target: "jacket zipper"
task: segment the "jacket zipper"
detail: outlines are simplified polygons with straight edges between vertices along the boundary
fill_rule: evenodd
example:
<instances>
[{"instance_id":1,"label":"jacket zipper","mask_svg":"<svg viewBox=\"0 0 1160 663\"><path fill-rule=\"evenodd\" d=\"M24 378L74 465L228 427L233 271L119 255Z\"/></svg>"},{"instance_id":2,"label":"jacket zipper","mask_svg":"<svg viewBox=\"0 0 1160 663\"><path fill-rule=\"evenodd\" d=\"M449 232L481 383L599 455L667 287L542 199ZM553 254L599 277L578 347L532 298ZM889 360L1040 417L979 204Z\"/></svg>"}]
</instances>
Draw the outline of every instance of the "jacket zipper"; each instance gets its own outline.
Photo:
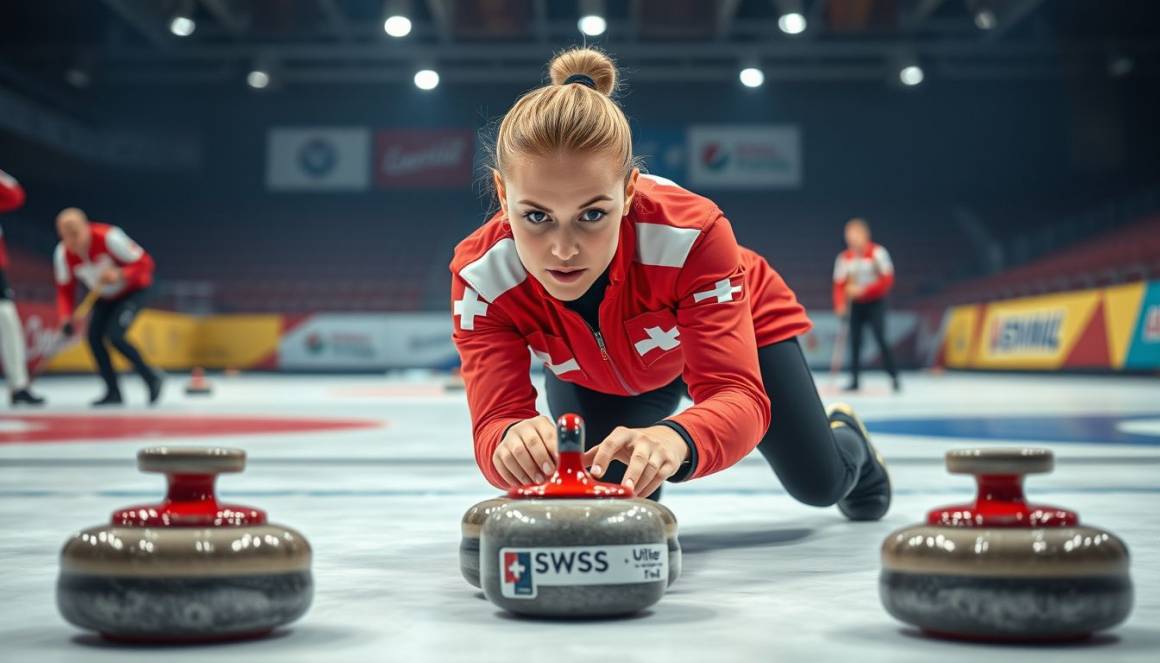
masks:
<instances>
[{"instance_id":1,"label":"jacket zipper","mask_svg":"<svg viewBox=\"0 0 1160 663\"><path fill-rule=\"evenodd\" d=\"M604 361L607 362L612 372L617 379L624 390L630 395L635 396L640 393L630 388L615 364L611 359L609 355L602 335L600 331L592 328L585 320L585 323L593 334Z\"/></svg>"}]
</instances>

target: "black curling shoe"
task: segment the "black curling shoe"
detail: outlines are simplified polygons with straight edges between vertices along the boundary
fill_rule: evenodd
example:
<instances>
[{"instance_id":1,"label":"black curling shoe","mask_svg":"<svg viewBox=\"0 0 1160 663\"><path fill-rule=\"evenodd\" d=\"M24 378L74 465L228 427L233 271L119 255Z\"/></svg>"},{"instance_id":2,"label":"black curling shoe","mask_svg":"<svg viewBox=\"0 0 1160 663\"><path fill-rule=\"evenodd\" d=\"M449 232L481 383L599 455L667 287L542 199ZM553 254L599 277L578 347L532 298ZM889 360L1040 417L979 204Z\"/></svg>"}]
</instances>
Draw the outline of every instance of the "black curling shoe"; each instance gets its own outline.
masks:
<instances>
[{"instance_id":1,"label":"black curling shoe","mask_svg":"<svg viewBox=\"0 0 1160 663\"><path fill-rule=\"evenodd\" d=\"M31 406L42 406L46 402L44 398L32 392L27 388L11 392L11 405L14 406L26 405Z\"/></svg>"},{"instance_id":2,"label":"black curling shoe","mask_svg":"<svg viewBox=\"0 0 1160 663\"><path fill-rule=\"evenodd\" d=\"M867 429L849 405L838 403L827 407L827 414L832 426L845 425L859 434L867 448L867 459L862 468L859 480L850 493L838 502L838 509L851 521L873 521L881 519L888 512L892 498L892 490L890 477L884 459L871 442Z\"/></svg>"},{"instance_id":3,"label":"black curling shoe","mask_svg":"<svg viewBox=\"0 0 1160 663\"><path fill-rule=\"evenodd\" d=\"M155 405L159 400L162 393L165 377L163 373L155 371L146 380L150 406Z\"/></svg>"},{"instance_id":4,"label":"black curling shoe","mask_svg":"<svg viewBox=\"0 0 1160 663\"><path fill-rule=\"evenodd\" d=\"M108 393L100 399L92 402L91 406L97 408L122 405L123 401L122 397L120 393Z\"/></svg>"}]
</instances>

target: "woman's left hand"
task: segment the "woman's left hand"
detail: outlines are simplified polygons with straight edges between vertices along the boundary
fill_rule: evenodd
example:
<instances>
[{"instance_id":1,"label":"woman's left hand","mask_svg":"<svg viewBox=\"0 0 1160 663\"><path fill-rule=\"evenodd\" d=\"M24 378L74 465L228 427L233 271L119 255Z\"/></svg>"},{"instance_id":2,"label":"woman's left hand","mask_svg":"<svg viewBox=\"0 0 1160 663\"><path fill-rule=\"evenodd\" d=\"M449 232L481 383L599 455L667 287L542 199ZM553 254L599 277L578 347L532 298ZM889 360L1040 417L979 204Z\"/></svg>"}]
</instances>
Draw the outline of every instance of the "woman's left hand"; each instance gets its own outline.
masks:
<instances>
[{"instance_id":1,"label":"woman's left hand","mask_svg":"<svg viewBox=\"0 0 1160 663\"><path fill-rule=\"evenodd\" d=\"M585 452L584 463L591 468L592 475L601 478L613 460L618 460L626 464L627 468L621 483L625 487L633 489L636 496L646 497L655 491L663 481L675 474L689 454L688 446L680 434L671 428L659 425L641 429L617 427L598 445Z\"/></svg>"}]
</instances>

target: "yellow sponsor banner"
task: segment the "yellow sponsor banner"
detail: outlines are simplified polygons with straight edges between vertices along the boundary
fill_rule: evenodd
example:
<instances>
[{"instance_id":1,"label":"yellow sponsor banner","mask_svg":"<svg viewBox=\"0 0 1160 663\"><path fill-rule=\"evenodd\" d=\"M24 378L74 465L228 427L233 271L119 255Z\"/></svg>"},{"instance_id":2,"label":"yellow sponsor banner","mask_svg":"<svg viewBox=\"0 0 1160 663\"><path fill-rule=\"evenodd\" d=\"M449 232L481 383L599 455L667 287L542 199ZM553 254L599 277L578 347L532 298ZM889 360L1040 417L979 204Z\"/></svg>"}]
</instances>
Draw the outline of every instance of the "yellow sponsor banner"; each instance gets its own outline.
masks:
<instances>
[{"instance_id":1,"label":"yellow sponsor banner","mask_svg":"<svg viewBox=\"0 0 1160 663\"><path fill-rule=\"evenodd\" d=\"M130 328L128 336L150 364L166 370L187 370L196 366L207 368L251 368L277 351L283 320L280 315L229 315L201 317L149 309L141 312ZM45 370L61 372L88 372L96 369L86 340L82 338L52 359ZM129 363L112 348L110 352L116 369L120 371L129 368Z\"/></svg>"},{"instance_id":2,"label":"yellow sponsor banner","mask_svg":"<svg viewBox=\"0 0 1160 663\"><path fill-rule=\"evenodd\" d=\"M1081 334L1085 330L1100 299L1100 291L1086 291L1025 298L988 304L979 340L975 364L976 368L1005 369L1053 370L1061 367Z\"/></svg>"},{"instance_id":3,"label":"yellow sponsor banner","mask_svg":"<svg viewBox=\"0 0 1160 663\"><path fill-rule=\"evenodd\" d=\"M1106 348L1107 370L1135 368L1131 363L1133 343L1149 291L1149 284L1142 281L1104 288L974 305L957 306L948 309L943 349L944 365L949 368L1032 370L1058 370L1074 366L1080 368L1099 368L1099 358L1104 356L1102 348ZM982 325L976 324L981 313ZM1101 310L1100 318L1093 317Z\"/></svg>"},{"instance_id":4,"label":"yellow sponsor banner","mask_svg":"<svg viewBox=\"0 0 1160 663\"><path fill-rule=\"evenodd\" d=\"M207 317L200 321L198 338L193 354L195 364L206 368L250 368L265 360L277 352L282 331L282 315L224 315Z\"/></svg>"},{"instance_id":5,"label":"yellow sponsor banner","mask_svg":"<svg viewBox=\"0 0 1160 663\"><path fill-rule=\"evenodd\" d=\"M182 314L153 310L143 310L130 328L127 337L151 364L163 369L183 369L189 367L192 357L191 353L197 333L197 322L195 318ZM94 370L95 365L86 341L81 339L77 343L55 357L46 368L51 371L82 372ZM118 371L127 369L130 364L113 349L109 349L115 366Z\"/></svg>"},{"instance_id":6,"label":"yellow sponsor banner","mask_svg":"<svg viewBox=\"0 0 1160 663\"><path fill-rule=\"evenodd\" d=\"M949 311L944 340L944 360L947 368L968 368L972 367L975 348L977 341L975 337L980 307L976 305L955 306Z\"/></svg>"},{"instance_id":7,"label":"yellow sponsor banner","mask_svg":"<svg viewBox=\"0 0 1160 663\"><path fill-rule=\"evenodd\" d=\"M1124 367L1147 285L1144 281L1106 288L1103 293L1105 318L1108 337L1109 351L1113 369L1120 370Z\"/></svg>"}]
</instances>

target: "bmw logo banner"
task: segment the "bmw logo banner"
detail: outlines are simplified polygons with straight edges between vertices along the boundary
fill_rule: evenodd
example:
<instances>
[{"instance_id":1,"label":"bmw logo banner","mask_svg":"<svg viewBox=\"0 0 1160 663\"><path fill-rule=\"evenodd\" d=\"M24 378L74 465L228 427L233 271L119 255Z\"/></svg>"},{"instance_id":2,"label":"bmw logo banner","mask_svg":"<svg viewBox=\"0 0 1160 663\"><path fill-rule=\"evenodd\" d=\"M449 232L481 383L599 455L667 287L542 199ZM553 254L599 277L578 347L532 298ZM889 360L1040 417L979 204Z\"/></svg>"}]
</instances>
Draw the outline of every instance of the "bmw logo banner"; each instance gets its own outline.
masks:
<instances>
[{"instance_id":1,"label":"bmw logo banner","mask_svg":"<svg viewBox=\"0 0 1160 663\"><path fill-rule=\"evenodd\" d=\"M369 129L345 127L284 127L271 129L268 134L267 153L267 187L272 190L359 191L369 189L371 142Z\"/></svg>"}]
</instances>

